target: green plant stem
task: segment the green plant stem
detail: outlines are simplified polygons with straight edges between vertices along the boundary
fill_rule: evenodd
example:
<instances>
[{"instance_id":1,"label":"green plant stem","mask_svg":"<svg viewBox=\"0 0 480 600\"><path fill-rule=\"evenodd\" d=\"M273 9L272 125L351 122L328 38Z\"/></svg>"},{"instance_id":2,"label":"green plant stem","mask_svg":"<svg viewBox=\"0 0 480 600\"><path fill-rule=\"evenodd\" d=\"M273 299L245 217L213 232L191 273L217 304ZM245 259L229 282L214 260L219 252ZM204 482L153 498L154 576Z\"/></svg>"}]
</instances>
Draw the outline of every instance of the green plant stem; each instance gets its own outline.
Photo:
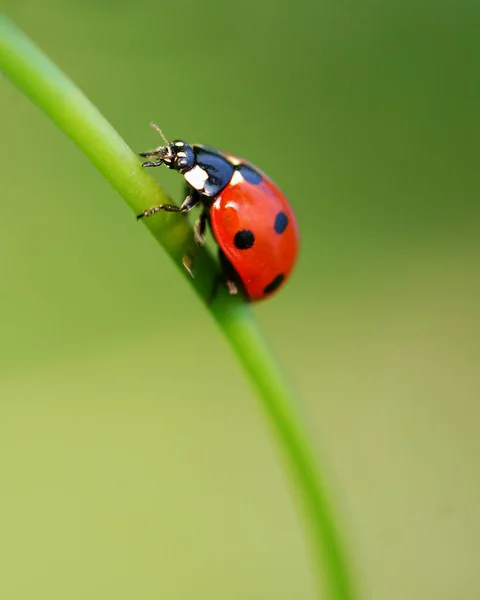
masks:
<instances>
[{"instance_id":1,"label":"green plant stem","mask_svg":"<svg viewBox=\"0 0 480 600\"><path fill-rule=\"evenodd\" d=\"M216 264L209 253L192 245L192 231L186 220L178 215L165 213L143 221L145 225L165 249L205 302L233 349L247 376L258 393L281 450L288 464L295 490L307 519L307 527L314 550L314 564L320 582L327 585L330 600L352 600L355 596L353 582L343 543L313 449L293 396L254 322L250 307L237 298L231 298L223 290L211 305L208 300L217 272ZM33 43L4 16L0 14L0 68L7 77L57 124L86 155L124 199L136 215L147 207L168 202L167 196L141 166L138 158L101 114L82 93ZM197 255L195 265L195 280L189 277L182 263L183 256L194 251Z\"/></svg>"}]
</instances>

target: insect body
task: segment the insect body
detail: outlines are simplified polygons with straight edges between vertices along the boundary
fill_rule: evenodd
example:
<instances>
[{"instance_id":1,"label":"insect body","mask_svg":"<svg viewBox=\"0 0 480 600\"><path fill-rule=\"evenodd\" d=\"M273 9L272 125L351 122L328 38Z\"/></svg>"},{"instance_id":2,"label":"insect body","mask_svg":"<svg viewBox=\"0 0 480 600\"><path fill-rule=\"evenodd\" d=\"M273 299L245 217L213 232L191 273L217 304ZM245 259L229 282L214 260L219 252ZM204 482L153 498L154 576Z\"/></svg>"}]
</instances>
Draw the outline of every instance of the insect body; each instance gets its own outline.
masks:
<instances>
[{"instance_id":1,"label":"insect body","mask_svg":"<svg viewBox=\"0 0 480 600\"><path fill-rule=\"evenodd\" d=\"M284 195L268 177L251 164L241 159L206 146L188 144L180 140L169 142L165 140L166 145L140 155L152 159L143 163L144 168L164 165L181 173L187 184L188 194L180 207L173 205L161 205L145 211L139 218L149 216L159 211L180 212L185 213L201 203L202 212L195 225L194 232L196 244L203 245L206 225L209 224L218 245L223 277L231 294L241 290L251 302L269 297L283 285L293 269L297 255L299 242L297 226L294 214Z\"/></svg>"}]
</instances>

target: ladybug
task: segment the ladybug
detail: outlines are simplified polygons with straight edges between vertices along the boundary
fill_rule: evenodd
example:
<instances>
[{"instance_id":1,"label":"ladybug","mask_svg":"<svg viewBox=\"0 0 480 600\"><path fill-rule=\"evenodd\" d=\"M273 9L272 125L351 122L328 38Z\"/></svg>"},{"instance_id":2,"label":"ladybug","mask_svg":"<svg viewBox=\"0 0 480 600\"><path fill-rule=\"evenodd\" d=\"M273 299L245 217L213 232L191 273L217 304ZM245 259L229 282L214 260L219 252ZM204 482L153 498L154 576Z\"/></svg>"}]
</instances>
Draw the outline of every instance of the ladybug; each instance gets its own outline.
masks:
<instances>
[{"instance_id":1,"label":"ladybug","mask_svg":"<svg viewBox=\"0 0 480 600\"><path fill-rule=\"evenodd\" d=\"M207 222L218 245L222 277L231 295L241 291L248 300L256 301L268 298L286 282L294 266L299 248L299 237L295 216L286 198L275 184L263 173L254 166L244 160L204 145L190 144L180 140L169 142L156 124L151 125L162 135L165 145L139 155L145 158L154 159L143 163L142 167L155 167L165 165L183 175L187 186L187 195L180 206L164 204L147 210L136 218L147 217L159 211L186 213L198 205L202 206L202 211L194 227L194 239L199 246L204 244L205 233Z\"/></svg>"}]
</instances>

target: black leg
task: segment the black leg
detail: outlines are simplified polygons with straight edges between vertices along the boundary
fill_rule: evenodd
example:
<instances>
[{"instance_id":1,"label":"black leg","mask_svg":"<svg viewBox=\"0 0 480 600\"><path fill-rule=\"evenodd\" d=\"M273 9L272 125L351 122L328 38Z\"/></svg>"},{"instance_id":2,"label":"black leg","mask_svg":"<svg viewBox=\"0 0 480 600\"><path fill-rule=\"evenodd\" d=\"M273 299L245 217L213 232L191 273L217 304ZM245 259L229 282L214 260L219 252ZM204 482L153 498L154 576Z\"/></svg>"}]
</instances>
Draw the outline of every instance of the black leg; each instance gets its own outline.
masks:
<instances>
[{"instance_id":1,"label":"black leg","mask_svg":"<svg viewBox=\"0 0 480 600\"><path fill-rule=\"evenodd\" d=\"M212 303L216 297L220 285L224 283L231 295L235 295L242 291L243 294L243 288L238 274L221 249L219 248L218 252L220 265L220 272L215 279L210 298L209 303Z\"/></svg>"},{"instance_id":2,"label":"black leg","mask_svg":"<svg viewBox=\"0 0 480 600\"><path fill-rule=\"evenodd\" d=\"M205 241L205 234L206 226L208 218L208 213L206 209L204 209L199 217L195 223L194 228L194 239L198 246L203 246Z\"/></svg>"},{"instance_id":3,"label":"black leg","mask_svg":"<svg viewBox=\"0 0 480 600\"><path fill-rule=\"evenodd\" d=\"M163 164L163 160L160 160L155 162L147 161L143 163L142 162L142 167L155 167L160 166Z\"/></svg>"},{"instance_id":4,"label":"black leg","mask_svg":"<svg viewBox=\"0 0 480 600\"><path fill-rule=\"evenodd\" d=\"M221 270L222 278L225 283L230 294L233 295L237 294L239 291L239 284L238 286L239 279L238 275L233 266L222 251L219 248L219 258Z\"/></svg>"},{"instance_id":5,"label":"black leg","mask_svg":"<svg viewBox=\"0 0 480 600\"><path fill-rule=\"evenodd\" d=\"M180 206L169 204L160 205L147 210L143 214L137 215L137 219L151 216L151 215L161 211L183 213L187 213L200 203L200 195L197 191L192 191L185 199Z\"/></svg>"}]
</instances>

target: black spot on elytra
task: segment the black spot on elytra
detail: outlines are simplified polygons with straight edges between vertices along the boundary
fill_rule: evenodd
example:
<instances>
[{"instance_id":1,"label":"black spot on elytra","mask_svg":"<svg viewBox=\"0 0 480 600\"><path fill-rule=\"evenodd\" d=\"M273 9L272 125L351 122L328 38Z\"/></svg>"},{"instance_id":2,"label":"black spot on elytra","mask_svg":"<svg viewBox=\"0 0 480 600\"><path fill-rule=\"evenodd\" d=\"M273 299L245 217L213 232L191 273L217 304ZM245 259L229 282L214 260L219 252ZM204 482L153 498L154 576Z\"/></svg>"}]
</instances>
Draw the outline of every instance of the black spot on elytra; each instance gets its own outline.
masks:
<instances>
[{"instance_id":1,"label":"black spot on elytra","mask_svg":"<svg viewBox=\"0 0 480 600\"><path fill-rule=\"evenodd\" d=\"M247 229L244 229L239 231L235 234L234 243L237 248L242 250L251 248L255 244L255 239L254 235L252 231Z\"/></svg>"},{"instance_id":2,"label":"black spot on elytra","mask_svg":"<svg viewBox=\"0 0 480 600\"><path fill-rule=\"evenodd\" d=\"M242 164L237 167L237 169L245 180L249 183L256 185L262 182L262 176L250 167Z\"/></svg>"},{"instance_id":3,"label":"black spot on elytra","mask_svg":"<svg viewBox=\"0 0 480 600\"><path fill-rule=\"evenodd\" d=\"M287 215L283 212L279 212L275 217L274 228L277 234L281 234L284 232L288 225L288 219Z\"/></svg>"},{"instance_id":4,"label":"black spot on elytra","mask_svg":"<svg viewBox=\"0 0 480 600\"><path fill-rule=\"evenodd\" d=\"M272 293L279 288L279 287L283 282L285 278L286 277L282 274L278 274L264 289L264 294L270 294Z\"/></svg>"}]
</instances>

